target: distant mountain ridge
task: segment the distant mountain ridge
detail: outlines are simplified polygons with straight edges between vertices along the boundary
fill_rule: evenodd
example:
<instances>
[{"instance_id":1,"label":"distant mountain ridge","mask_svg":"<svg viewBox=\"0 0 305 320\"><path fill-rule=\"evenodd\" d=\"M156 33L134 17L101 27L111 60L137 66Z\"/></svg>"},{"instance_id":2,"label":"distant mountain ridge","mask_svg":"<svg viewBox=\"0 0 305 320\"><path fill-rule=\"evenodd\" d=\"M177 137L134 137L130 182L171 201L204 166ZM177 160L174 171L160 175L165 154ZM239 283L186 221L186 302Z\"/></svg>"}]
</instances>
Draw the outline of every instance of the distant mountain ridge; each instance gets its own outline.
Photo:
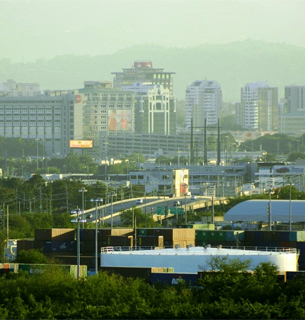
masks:
<instances>
[{"instance_id":1,"label":"distant mountain ridge","mask_svg":"<svg viewBox=\"0 0 305 320\"><path fill-rule=\"evenodd\" d=\"M13 63L8 59L0 59L0 82L4 82L8 79L13 79L18 82L39 82L41 90L68 89L82 88L84 80L93 80L100 81L113 79L111 72L118 72L125 68L132 67L134 60L149 60L153 61L153 67L162 68L166 71L177 72L174 76L174 93L178 99L184 99L186 87L196 80L208 79L219 82L223 91L223 101L235 103L240 100L240 88L249 82L262 81L268 81L269 85L279 88L279 98L283 97L285 85L305 85L305 48L279 43L271 43L261 40L248 40L242 41L225 44L208 44L183 49L179 48L168 48L161 46L150 45L132 46L128 48L122 49L111 55L90 56L84 55L61 55L49 60L42 59L27 63Z\"/></svg>"}]
</instances>

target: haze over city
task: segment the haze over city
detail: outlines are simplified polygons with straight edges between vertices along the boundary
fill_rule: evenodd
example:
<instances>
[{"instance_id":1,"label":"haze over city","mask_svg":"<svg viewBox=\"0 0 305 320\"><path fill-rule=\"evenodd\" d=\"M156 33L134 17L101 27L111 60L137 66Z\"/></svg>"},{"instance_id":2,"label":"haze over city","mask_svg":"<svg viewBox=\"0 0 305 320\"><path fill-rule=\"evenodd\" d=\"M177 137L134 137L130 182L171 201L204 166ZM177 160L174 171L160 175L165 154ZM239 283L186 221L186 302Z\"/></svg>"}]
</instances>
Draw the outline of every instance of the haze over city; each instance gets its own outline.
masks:
<instances>
[{"instance_id":1,"label":"haze over city","mask_svg":"<svg viewBox=\"0 0 305 320\"><path fill-rule=\"evenodd\" d=\"M291 44L305 48L305 39L304 35L305 25L304 17L305 3L301 0L217 0L96 0L67 0L63 1L55 0L0 0L0 59L7 58L15 62L23 62L34 61L40 58L50 59L57 55L75 54L80 55L101 55L114 53L118 50L135 45L150 44L181 48L194 47L205 44L219 44L250 39Z\"/></svg>"}]
</instances>

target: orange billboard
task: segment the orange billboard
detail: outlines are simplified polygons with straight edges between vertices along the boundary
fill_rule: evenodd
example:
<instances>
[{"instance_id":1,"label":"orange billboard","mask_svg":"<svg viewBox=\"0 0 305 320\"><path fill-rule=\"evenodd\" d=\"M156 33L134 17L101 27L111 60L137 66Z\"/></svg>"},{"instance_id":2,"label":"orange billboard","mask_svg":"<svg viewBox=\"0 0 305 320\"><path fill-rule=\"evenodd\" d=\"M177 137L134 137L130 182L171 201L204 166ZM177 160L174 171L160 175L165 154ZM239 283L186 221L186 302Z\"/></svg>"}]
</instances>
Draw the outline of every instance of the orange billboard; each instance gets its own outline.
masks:
<instances>
[{"instance_id":1,"label":"orange billboard","mask_svg":"<svg viewBox=\"0 0 305 320\"><path fill-rule=\"evenodd\" d=\"M91 140L70 140L69 143L69 147L72 148L93 148L93 141Z\"/></svg>"}]
</instances>

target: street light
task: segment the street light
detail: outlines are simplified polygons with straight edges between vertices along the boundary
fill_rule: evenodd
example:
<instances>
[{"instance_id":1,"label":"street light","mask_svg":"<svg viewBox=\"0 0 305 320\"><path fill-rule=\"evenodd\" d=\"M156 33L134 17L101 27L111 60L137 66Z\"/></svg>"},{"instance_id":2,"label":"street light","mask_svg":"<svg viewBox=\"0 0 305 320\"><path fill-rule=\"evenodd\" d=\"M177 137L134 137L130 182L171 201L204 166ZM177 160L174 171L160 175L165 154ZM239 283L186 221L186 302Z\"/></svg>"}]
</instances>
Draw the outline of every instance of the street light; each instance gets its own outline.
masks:
<instances>
[{"instance_id":1,"label":"street light","mask_svg":"<svg viewBox=\"0 0 305 320\"><path fill-rule=\"evenodd\" d=\"M38 138L35 139L37 143L37 170L39 168L38 161L38 141L40 141L40 139Z\"/></svg>"},{"instance_id":2,"label":"street light","mask_svg":"<svg viewBox=\"0 0 305 320\"><path fill-rule=\"evenodd\" d=\"M85 212L84 203L85 202L84 199L84 193L88 191L84 188L86 187L83 187L79 190L78 191L82 193L82 208L83 214ZM84 222L83 224L83 230L84 228Z\"/></svg>"},{"instance_id":3,"label":"street light","mask_svg":"<svg viewBox=\"0 0 305 320\"><path fill-rule=\"evenodd\" d=\"M113 227L113 197L118 195L113 191L111 191L108 195L108 197L111 197L111 230Z\"/></svg>"},{"instance_id":4,"label":"street light","mask_svg":"<svg viewBox=\"0 0 305 320\"><path fill-rule=\"evenodd\" d=\"M269 229L271 232L272 228L271 226L272 222L272 218L271 213L272 215L271 206L271 194L273 194L272 190L270 188L269 193L269 197L268 212L268 219Z\"/></svg>"},{"instance_id":5,"label":"street light","mask_svg":"<svg viewBox=\"0 0 305 320\"><path fill-rule=\"evenodd\" d=\"M98 216L97 212L97 208L98 202L103 202L103 199L101 198L94 198L90 199L91 202L95 202L95 274L98 274L98 239L97 224Z\"/></svg>"},{"instance_id":6,"label":"street light","mask_svg":"<svg viewBox=\"0 0 305 320\"><path fill-rule=\"evenodd\" d=\"M292 231L292 210L291 195L291 185L292 183L290 179L289 197L289 231Z\"/></svg>"},{"instance_id":7,"label":"street light","mask_svg":"<svg viewBox=\"0 0 305 320\"><path fill-rule=\"evenodd\" d=\"M78 207L76 210L70 212L74 214L76 213L77 215L76 219L71 220L71 222L76 222L77 224L77 279L79 279L80 275L80 235L79 222L86 222L86 220L81 220L80 216L79 215L80 213L84 213Z\"/></svg>"}]
</instances>

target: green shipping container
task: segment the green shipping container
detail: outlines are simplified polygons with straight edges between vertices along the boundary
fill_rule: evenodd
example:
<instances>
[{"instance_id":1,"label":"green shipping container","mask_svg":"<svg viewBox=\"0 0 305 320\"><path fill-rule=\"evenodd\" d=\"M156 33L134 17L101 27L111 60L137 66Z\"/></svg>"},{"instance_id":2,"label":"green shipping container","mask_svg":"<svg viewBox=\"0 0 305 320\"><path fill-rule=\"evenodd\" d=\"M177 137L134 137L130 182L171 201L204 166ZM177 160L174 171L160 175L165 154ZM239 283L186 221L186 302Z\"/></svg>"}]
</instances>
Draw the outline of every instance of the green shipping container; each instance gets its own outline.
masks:
<instances>
[{"instance_id":1,"label":"green shipping container","mask_svg":"<svg viewBox=\"0 0 305 320\"><path fill-rule=\"evenodd\" d=\"M206 231L200 230L196 230L195 233L195 241L199 240L200 241L207 241L209 237L208 234L208 232Z\"/></svg>"},{"instance_id":2,"label":"green shipping container","mask_svg":"<svg viewBox=\"0 0 305 320\"><path fill-rule=\"evenodd\" d=\"M147 233L147 229L138 229L136 230L138 235L140 236L141 235L145 235L146 237Z\"/></svg>"},{"instance_id":3,"label":"green shipping container","mask_svg":"<svg viewBox=\"0 0 305 320\"><path fill-rule=\"evenodd\" d=\"M31 273L29 274L40 273L42 272L48 268L57 268L62 271L67 273L76 278L77 278L77 265L58 265L38 264L19 264L19 270L25 271ZM87 277L87 266L85 265L80 265L80 277Z\"/></svg>"},{"instance_id":4,"label":"green shipping container","mask_svg":"<svg viewBox=\"0 0 305 320\"><path fill-rule=\"evenodd\" d=\"M304 242L305 240L305 231L292 231L290 232L289 233L289 241L293 242L297 241L300 242Z\"/></svg>"},{"instance_id":5,"label":"green shipping container","mask_svg":"<svg viewBox=\"0 0 305 320\"><path fill-rule=\"evenodd\" d=\"M230 231L224 231L225 233L225 238L226 242L229 242L236 241L236 240L238 236L238 240L241 241L244 239L244 232L242 231L235 231L231 230L233 231L228 230Z\"/></svg>"}]
</instances>

